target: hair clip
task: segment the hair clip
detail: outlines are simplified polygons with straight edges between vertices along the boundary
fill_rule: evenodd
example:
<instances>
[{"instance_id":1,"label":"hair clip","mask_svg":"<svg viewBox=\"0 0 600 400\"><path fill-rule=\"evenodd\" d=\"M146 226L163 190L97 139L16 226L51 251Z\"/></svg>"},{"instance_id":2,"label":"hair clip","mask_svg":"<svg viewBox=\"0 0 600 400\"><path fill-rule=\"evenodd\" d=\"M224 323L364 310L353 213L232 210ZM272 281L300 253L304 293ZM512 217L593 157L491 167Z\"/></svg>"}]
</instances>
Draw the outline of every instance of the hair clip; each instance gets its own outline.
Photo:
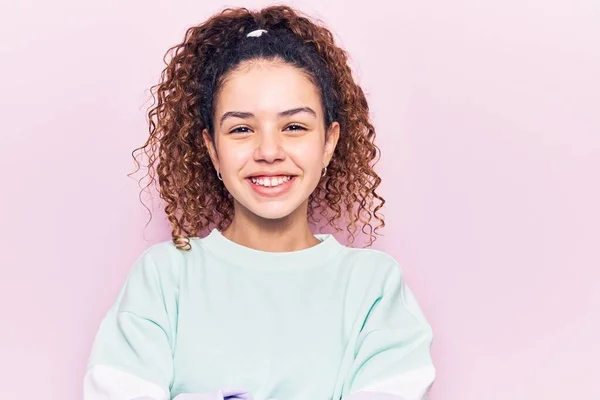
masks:
<instances>
[{"instance_id":1,"label":"hair clip","mask_svg":"<svg viewBox=\"0 0 600 400\"><path fill-rule=\"evenodd\" d=\"M267 32L267 30L263 29L258 29L248 33L246 36L249 37L258 37L262 35L262 34Z\"/></svg>"}]
</instances>

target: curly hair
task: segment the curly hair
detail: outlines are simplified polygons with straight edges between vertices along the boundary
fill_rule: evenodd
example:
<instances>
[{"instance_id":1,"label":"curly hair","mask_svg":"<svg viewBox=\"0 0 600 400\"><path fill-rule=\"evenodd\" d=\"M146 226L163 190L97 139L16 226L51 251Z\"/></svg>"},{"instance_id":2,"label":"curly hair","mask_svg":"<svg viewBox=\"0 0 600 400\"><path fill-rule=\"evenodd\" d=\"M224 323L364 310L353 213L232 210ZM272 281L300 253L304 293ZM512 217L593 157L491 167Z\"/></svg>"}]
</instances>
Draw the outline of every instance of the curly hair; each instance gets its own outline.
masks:
<instances>
[{"instance_id":1,"label":"curly hair","mask_svg":"<svg viewBox=\"0 0 600 400\"><path fill-rule=\"evenodd\" d=\"M251 11L245 8L227 8L202 23L187 30L183 42L168 49L163 59L166 65L159 83L150 89L154 101L148 110L149 136L144 145L131 152L139 171L140 165L137 158L138 151L145 154L148 160L146 177L150 180L143 190L158 180L160 197L166 202L165 211L172 228L172 241L179 250L191 249L189 237L213 227L223 230L231 223L233 216L233 198L216 175L201 133L206 128L214 142L213 120L216 96L228 74L243 61L252 59L281 60L304 71L319 90L323 107L326 128L336 120L340 125L340 136L326 174L309 198L308 221L317 224L325 218L326 225L340 232L339 221L343 220L349 235L349 244L353 243L359 227L369 238L367 247L373 243L384 223L380 210L386 201L376 192L381 180L373 168L380 156L380 149L374 144L375 130L370 121L369 109L363 90L353 79L346 52L335 44L332 33L319 21L314 21L289 6L271 6L258 11ZM258 40L246 40L247 32L263 28L268 31Z\"/></svg>"}]
</instances>

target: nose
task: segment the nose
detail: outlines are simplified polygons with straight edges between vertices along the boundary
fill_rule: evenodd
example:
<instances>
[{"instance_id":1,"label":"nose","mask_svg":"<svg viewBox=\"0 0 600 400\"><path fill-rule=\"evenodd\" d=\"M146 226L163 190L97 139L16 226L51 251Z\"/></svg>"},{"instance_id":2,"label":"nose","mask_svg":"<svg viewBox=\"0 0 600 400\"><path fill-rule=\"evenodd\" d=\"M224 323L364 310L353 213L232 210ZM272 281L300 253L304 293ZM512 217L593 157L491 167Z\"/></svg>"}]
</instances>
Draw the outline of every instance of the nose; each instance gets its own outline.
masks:
<instances>
[{"instance_id":1,"label":"nose","mask_svg":"<svg viewBox=\"0 0 600 400\"><path fill-rule=\"evenodd\" d=\"M285 158L285 153L282 144L282 134L276 129L271 129L269 130L261 131L257 136L257 142L254 157L256 161L263 161L271 163Z\"/></svg>"}]
</instances>

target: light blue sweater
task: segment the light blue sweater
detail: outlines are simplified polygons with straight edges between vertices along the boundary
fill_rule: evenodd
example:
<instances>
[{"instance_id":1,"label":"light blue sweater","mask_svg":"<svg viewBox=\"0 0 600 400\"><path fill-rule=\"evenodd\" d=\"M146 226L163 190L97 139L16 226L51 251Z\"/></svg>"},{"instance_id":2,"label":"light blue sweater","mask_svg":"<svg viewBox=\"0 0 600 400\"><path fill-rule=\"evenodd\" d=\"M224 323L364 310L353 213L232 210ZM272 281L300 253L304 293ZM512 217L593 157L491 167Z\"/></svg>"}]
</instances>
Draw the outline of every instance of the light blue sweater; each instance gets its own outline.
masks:
<instances>
[{"instance_id":1,"label":"light blue sweater","mask_svg":"<svg viewBox=\"0 0 600 400\"><path fill-rule=\"evenodd\" d=\"M342 245L331 235L314 235L322 241L313 247L299 251L278 253L258 251L230 241L215 229L205 238L191 237L192 249L188 252L177 250L170 240L159 243L147 249L136 261L114 304L103 319L94 342L84 383L84 399L128 400L140 397L162 400L184 394L244 392L256 400L338 400L372 393L388 394L411 400L422 399L434 380L435 373L430 354L432 331L411 292L404 282L401 269L392 257L380 251L350 248Z\"/></svg>"}]
</instances>

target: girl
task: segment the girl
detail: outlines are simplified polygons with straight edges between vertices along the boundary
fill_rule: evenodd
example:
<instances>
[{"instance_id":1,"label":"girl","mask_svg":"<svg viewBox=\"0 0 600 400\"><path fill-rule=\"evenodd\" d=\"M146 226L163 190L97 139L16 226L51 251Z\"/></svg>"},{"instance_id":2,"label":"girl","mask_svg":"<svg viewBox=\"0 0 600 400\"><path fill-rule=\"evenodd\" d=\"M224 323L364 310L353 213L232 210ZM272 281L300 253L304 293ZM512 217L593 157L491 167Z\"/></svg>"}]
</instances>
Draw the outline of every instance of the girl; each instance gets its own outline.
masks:
<instances>
[{"instance_id":1,"label":"girl","mask_svg":"<svg viewBox=\"0 0 600 400\"><path fill-rule=\"evenodd\" d=\"M406 284L396 261L384 252L343 246L330 234L313 234L309 226L322 220L337 232L344 223L352 243L359 228L373 242L376 230L384 224L378 212L384 201L375 191L381 180L371 167L378 156L365 95L353 80L345 52L335 45L331 32L289 7L279 6L252 12L245 9L227 9L188 31L165 69L155 94L158 101L150 111L150 138L142 148L149 156L150 177L155 165L166 214L172 225L172 240L149 247L135 262L116 300L104 318L95 339L84 381L84 400L175 399L179 400L252 399L304 400L423 399L436 375L430 355L432 331ZM208 236L196 236L210 227Z\"/></svg>"}]
</instances>

